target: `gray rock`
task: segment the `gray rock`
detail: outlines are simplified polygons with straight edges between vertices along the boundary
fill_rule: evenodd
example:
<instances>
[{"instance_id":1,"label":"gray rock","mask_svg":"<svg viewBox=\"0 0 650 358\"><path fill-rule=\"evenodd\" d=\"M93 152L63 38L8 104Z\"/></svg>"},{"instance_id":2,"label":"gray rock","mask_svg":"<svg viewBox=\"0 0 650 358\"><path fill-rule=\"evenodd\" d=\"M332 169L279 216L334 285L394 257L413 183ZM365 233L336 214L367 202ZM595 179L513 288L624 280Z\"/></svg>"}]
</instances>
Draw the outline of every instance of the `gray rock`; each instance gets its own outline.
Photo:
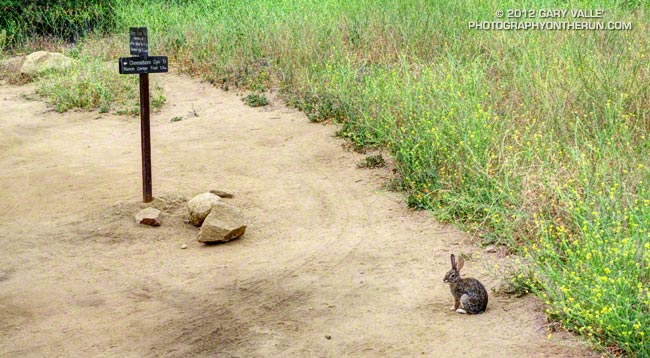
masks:
<instances>
[{"instance_id":1,"label":"gray rock","mask_svg":"<svg viewBox=\"0 0 650 358\"><path fill-rule=\"evenodd\" d=\"M210 193L214 194L222 198L233 198L234 195L233 195L232 191L226 190L220 190L212 189L214 190L210 190Z\"/></svg>"},{"instance_id":2,"label":"gray rock","mask_svg":"<svg viewBox=\"0 0 650 358\"><path fill-rule=\"evenodd\" d=\"M216 202L221 200L220 197L215 194L209 193L204 193L196 196L189 201L187 205L188 208L189 220L190 223L196 226L201 226L203 222L210 212L212 205Z\"/></svg>"},{"instance_id":3,"label":"gray rock","mask_svg":"<svg viewBox=\"0 0 650 358\"><path fill-rule=\"evenodd\" d=\"M37 51L27 56L20 70L21 73L28 75L33 75L40 74L47 71L60 71L73 65L75 60L60 53L43 51Z\"/></svg>"},{"instance_id":4,"label":"gray rock","mask_svg":"<svg viewBox=\"0 0 650 358\"><path fill-rule=\"evenodd\" d=\"M161 211L155 208L149 207L142 210L135 214L135 219L137 223L146 225L155 226L161 226L161 221L160 217Z\"/></svg>"},{"instance_id":5,"label":"gray rock","mask_svg":"<svg viewBox=\"0 0 650 358\"><path fill-rule=\"evenodd\" d=\"M246 227L242 213L236 208L221 201L217 201L213 205L209 215L205 218L197 239L200 242L206 243L219 242L228 242L241 236L245 233Z\"/></svg>"}]
</instances>

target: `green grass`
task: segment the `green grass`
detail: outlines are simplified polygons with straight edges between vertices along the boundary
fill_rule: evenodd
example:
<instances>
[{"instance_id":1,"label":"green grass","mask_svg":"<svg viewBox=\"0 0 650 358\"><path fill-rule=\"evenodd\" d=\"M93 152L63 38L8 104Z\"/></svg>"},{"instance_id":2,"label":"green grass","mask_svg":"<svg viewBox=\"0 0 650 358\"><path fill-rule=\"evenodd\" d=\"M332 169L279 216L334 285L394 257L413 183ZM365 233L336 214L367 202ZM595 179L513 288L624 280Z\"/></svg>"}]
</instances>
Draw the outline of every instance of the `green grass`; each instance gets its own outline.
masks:
<instances>
[{"instance_id":1,"label":"green grass","mask_svg":"<svg viewBox=\"0 0 650 358\"><path fill-rule=\"evenodd\" d=\"M139 84L137 75L118 75L116 61L108 62L101 58L83 56L78 58L75 65L62 71L49 73L37 80L38 84L37 93L47 99L54 107L57 112L64 112L72 109L97 110L101 113L107 113L111 111L118 114L138 115L139 111ZM150 107L154 110L158 109L164 104L165 100L161 87L154 83L151 87Z\"/></svg>"},{"instance_id":2,"label":"green grass","mask_svg":"<svg viewBox=\"0 0 650 358\"><path fill-rule=\"evenodd\" d=\"M6 30L5 29L1 29L3 30L0 30L0 56L2 56L5 48L6 47L8 43L8 39Z\"/></svg>"},{"instance_id":3,"label":"green grass","mask_svg":"<svg viewBox=\"0 0 650 358\"><path fill-rule=\"evenodd\" d=\"M0 0L0 33L5 35L5 44L18 47L32 41L34 37L54 38L69 41L76 41L93 32L108 32L113 28L114 24L112 7L114 1L106 0ZM3 42L0 38L0 53Z\"/></svg>"},{"instance_id":4,"label":"green grass","mask_svg":"<svg viewBox=\"0 0 650 358\"><path fill-rule=\"evenodd\" d=\"M480 244L504 244L521 253L526 263L524 280L548 305L549 315L601 346L619 350L632 357L650 357L650 243L650 194L646 189L650 183L650 106L647 1L525 1L516 7L528 9L606 9L602 21L624 21L634 24L631 31L482 31L469 29L468 20L496 21L495 11L514 8L510 1L436 1L414 0L307 1L259 0L244 2L220 1L120 1L114 6L117 38L125 44L129 26L149 26L151 54L171 56L177 69L229 88L240 87L259 92L277 86L288 103L304 111L311 121L335 120L341 124L339 134L357 145L385 148L396 162L400 185L412 206L432 211L439 220L452 222L474 234Z\"/></svg>"},{"instance_id":5,"label":"green grass","mask_svg":"<svg viewBox=\"0 0 650 358\"><path fill-rule=\"evenodd\" d=\"M564 326L597 341L603 346L618 347L631 356L646 357L650 354L648 336L650 332L650 242L648 235L648 219L650 215L650 202L647 195L648 181L644 179L638 184L638 193L628 193L622 183L608 183L601 187L602 192L592 192L587 195L562 193L558 196L568 209L566 215L555 221L549 217L537 220L541 241L532 246L531 253L535 261L534 266L539 273L532 280L539 283L537 292L549 305L548 313L563 322Z\"/></svg>"},{"instance_id":6,"label":"green grass","mask_svg":"<svg viewBox=\"0 0 650 358\"><path fill-rule=\"evenodd\" d=\"M138 75L119 75L117 67L117 57L128 55L128 46L116 39L107 40L101 37L93 37L79 43L70 49L63 48L63 53L75 60L74 65L62 71L52 72L33 78L37 85L37 92L47 100L57 111L62 112L73 109L98 110L102 113L112 112L118 114L138 115L139 111L139 84ZM163 89L157 82L156 75L150 75L150 105L153 110L161 108L165 101Z\"/></svg>"},{"instance_id":7,"label":"green grass","mask_svg":"<svg viewBox=\"0 0 650 358\"><path fill-rule=\"evenodd\" d=\"M379 154L369 155L366 156L363 160L358 163L357 162L357 167L362 168L371 168L369 169L376 168L385 167L386 163L384 158L380 152Z\"/></svg>"},{"instance_id":8,"label":"green grass","mask_svg":"<svg viewBox=\"0 0 650 358\"><path fill-rule=\"evenodd\" d=\"M242 101L249 106L254 107L256 107L265 106L269 104L268 100L265 95L261 94L254 93L246 96L242 98Z\"/></svg>"}]
</instances>

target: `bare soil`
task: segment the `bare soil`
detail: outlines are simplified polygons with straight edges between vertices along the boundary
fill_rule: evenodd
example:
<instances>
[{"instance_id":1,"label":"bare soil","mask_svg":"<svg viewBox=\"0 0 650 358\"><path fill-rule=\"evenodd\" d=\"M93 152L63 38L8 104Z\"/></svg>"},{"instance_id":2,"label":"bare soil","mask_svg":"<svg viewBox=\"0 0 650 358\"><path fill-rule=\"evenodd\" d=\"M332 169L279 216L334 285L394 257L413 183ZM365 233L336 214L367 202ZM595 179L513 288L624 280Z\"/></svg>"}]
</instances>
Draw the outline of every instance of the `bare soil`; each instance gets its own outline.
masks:
<instances>
[{"instance_id":1,"label":"bare soil","mask_svg":"<svg viewBox=\"0 0 650 358\"><path fill-rule=\"evenodd\" d=\"M162 227L136 225L132 215L142 206L139 118L84 112L54 113L44 102L32 99L34 86L0 86L0 357L394 357L596 357L579 339L562 332L549 339L541 303L532 297L515 298L491 294L487 313L475 316L451 313L452 297L442 279L449 266L449 253L470 253L474 259L465 263L466 274L483 280L489 290L500 284L487 268L503 259L473 246L465 234L434 221L428 213L407 209L403 195L386 189L391 170L356 168L366 156L344 149L343 142L334 136L336 126L309 123L305 116L273 99L271 107L255 108L244 106L239 95L188 78L170 74L156 75L163 84L168 101L161 111L152 115L152 132L154 196L164 199ZM198 229L184 223L187 199L200 192L225 188L234 191L234 199L225 199L245 212L249 225L244 237L226 244L206 245L195 242ZM180 115L184 120L169 122Z\"/></svg>"}]
</instances>

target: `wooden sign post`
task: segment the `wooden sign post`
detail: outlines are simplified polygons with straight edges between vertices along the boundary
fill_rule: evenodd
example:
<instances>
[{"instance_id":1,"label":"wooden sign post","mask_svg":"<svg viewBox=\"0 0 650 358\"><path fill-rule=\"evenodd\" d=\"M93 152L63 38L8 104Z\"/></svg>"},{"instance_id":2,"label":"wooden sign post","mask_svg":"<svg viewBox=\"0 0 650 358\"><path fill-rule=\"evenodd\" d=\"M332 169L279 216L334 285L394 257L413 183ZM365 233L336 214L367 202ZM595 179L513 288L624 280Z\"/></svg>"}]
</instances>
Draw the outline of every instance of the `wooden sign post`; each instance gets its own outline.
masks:
<instances>
[{"instance_id":1,"label":"wooden sign post","mask_svg":"<svg viewBox=\"0 0 650 358\"><path fill-rule=\"evenodd\" d=\"M152 190L151 161L150 130L150 117L149 84L148 73L161 73L168 72L168 58L165 56L148 56L148 32L146 27L132 27L130 30L130 54L137 57L123 57L119 58L119 74L139 74L141 131L142 168L143 190L143 200L145 203L153 201Z\"/></svg>"}]
</instances>

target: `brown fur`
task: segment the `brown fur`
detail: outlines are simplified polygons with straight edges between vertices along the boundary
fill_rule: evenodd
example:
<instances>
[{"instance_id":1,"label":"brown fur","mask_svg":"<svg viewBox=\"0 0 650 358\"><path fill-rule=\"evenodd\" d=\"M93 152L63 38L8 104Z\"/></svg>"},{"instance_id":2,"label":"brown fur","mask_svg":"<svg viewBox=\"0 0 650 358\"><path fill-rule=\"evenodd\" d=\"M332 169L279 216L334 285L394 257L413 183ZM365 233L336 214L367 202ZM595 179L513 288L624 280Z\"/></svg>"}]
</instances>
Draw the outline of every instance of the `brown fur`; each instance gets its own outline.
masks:
<instances>
[{"instance_id":1,"label":"brown fur","mask_svg":"<svg viewBox=\"0 0 650 358\"><path fill-rule=\"evenodd\" d=\"M482 283L473 278L460 278L460 271L464 265L464 260L461 256L456 263L455 255L451 253L451 269L446 274L443 281L450 284L450 290L454 299L454 305L452 309L460 313L478 314L485 311L488 303L488 294Z\"/></svg>"}]
</instances>

